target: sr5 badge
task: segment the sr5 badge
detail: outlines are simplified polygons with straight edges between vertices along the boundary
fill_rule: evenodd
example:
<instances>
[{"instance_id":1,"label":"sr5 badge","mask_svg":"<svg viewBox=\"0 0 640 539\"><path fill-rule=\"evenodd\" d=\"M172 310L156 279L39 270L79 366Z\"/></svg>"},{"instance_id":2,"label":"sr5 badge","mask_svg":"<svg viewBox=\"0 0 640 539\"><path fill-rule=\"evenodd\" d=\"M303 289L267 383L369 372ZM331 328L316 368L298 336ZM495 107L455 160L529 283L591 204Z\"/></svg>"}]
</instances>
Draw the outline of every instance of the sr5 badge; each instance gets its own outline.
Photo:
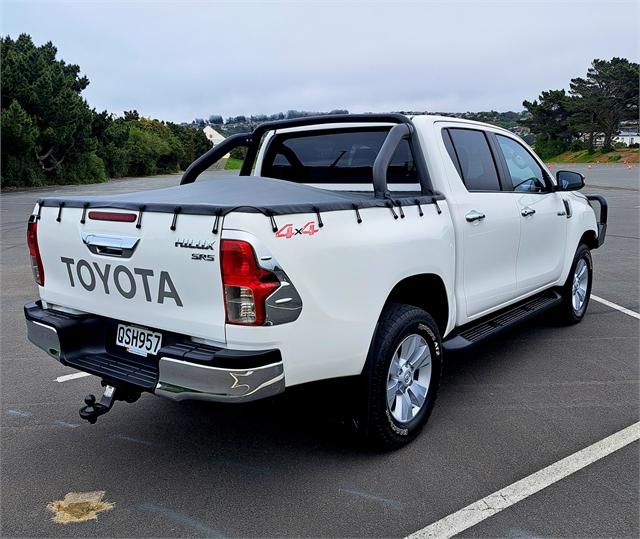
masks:
<instances>
[{"instance_id":1,"label":"sr5 badge","mask_svg":"<svg viewBox=\"0 0 640 539\"><path fill-rule=\"evenodd\" d=\"M208 261L212 262L215 260L215 256L210 254L192 253L191 255L191 259L194 260Z\"/></svg>"}]
</instances>

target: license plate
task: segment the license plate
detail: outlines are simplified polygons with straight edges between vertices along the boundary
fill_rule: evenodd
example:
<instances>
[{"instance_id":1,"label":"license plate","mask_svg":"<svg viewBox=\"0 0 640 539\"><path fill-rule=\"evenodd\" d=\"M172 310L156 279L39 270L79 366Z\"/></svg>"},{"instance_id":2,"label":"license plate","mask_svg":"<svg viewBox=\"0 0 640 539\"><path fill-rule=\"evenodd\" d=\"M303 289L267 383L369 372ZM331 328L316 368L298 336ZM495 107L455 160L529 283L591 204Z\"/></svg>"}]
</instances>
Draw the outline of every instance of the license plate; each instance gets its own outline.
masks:
<instances>
[{"instance_id":1,"label":"license plate","mask_svg":"<svg viewBox=\"0 0 640 539\"><path fill-rule=\"evenodd\" d=\"M116 339L116 345L125 347L128 352L143 356L152 355L156 355L161 346L162 338L162 334L141 328L123 324L119 324L117 328Z\"/></svg>"}]
</instances>

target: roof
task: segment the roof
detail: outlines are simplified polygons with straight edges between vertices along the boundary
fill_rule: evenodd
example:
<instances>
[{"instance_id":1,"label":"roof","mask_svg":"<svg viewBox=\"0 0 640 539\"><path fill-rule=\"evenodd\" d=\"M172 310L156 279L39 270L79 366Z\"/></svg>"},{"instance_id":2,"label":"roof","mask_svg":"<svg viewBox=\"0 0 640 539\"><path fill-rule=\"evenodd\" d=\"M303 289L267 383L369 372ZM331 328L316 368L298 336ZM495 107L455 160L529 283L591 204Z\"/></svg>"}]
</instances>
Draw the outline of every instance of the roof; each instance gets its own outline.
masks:
<instances>
[{"instance_id":1,"label":"roof","mask_svg":"<svg viewBox=\"0 0 640 539\"><path fill-rule=\"evenodd\" d=\"M480 127L493 129L502 131L511 135L515 135L513 132L505 128L492 124L461 118L446 116L425 114L423 115L412 115L408 117L413 121L424 122L432 124L438 122L446 122L466 124L474 125Z\"/></svg>"}]
</instances>

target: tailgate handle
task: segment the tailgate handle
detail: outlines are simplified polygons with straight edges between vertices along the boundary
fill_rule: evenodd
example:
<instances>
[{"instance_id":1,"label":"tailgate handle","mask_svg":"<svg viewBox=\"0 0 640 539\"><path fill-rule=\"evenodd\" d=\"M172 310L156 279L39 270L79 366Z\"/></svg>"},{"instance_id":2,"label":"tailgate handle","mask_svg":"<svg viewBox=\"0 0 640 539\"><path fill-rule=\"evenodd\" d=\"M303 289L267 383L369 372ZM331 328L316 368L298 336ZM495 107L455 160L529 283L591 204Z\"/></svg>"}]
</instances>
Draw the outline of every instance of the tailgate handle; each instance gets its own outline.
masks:
<instances>
[{"instance_id":1,"label":"tailgate handle","mask_svg":"<svg viewBox=\"0 0 640 539\"><path fill-rule=\"evenodd\" d=\"M139 242L139 238L118 236L99 235L90 233L82 233L82 238L83 242L89 249L92 253L100 255L124 258L130 258Z\"/></svg>"}]
</instances>

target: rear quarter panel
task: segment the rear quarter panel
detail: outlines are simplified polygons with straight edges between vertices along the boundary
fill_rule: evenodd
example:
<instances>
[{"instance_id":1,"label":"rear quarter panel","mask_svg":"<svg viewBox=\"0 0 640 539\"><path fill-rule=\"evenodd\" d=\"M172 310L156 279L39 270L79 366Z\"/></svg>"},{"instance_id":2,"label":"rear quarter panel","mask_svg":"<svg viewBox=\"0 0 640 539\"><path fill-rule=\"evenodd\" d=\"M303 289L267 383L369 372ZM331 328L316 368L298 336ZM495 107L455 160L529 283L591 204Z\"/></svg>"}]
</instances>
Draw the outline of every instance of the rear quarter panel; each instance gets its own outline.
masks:
<instances>
[{"instance_id":1,"label":"rear quarter panel","mask_svg":"<svg viewBox=\"0 0 640 539\"><path fill-rule=\"evenodd\" d=\"M269 219L260 214L232 213L224 218L224 229L250 231L271 251L300 294L303 304L301 315L295 322L271 327L247 327L227 325L227 343L229 347L243 349L279 347L283 356L287 386L310 381L359 374L362 370L379 316L391 290L401 280L411 275L430 273L440 275L448 290L453 288L454 262L454 248L450 215L445 201L439 204L443 213L438 214L434 205L422 205L424 216L420 218L417 206L404 207L405 219L395 219L388 208L360 209L362 223L358 225L354 211L339 211L322 213L323 227L313 235L298 234L288 238L276 236L272 231ZM291 224L295 230L310 222L318 223L316 214L275 216L278 228ZM456 309L450 304L450 314Z\"/></svg>"}]
</instances>

